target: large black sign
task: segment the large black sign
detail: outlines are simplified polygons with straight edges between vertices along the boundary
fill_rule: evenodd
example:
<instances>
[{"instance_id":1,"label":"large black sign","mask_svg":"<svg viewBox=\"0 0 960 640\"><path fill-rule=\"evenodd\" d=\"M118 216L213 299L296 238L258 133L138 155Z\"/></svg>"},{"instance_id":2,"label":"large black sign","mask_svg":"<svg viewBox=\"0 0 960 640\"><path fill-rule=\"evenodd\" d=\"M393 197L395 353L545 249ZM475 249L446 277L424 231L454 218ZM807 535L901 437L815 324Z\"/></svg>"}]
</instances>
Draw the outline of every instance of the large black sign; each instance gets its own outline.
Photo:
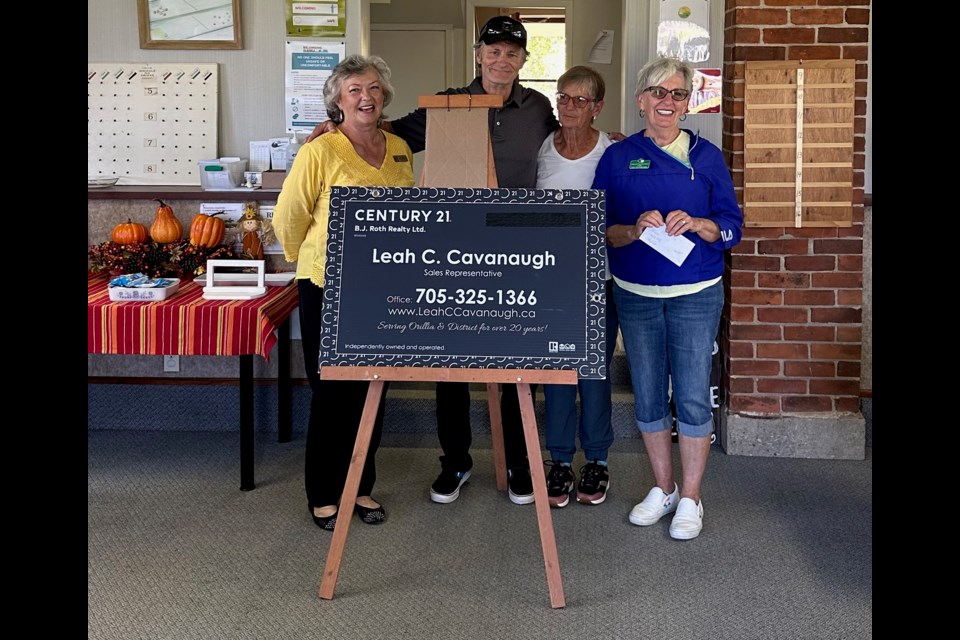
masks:
<instances>
[{"instance_id":1,"label":"large black sign","mask_svg":"<svg viewBox=\"0 0 960 640\"><path fill-rule=\"evenodd\" d=\"M330 204L320 365L564 369L577 371L580 378L605 378L604 195L596 190L333 187Z\"/></svg>"}]
</instances>

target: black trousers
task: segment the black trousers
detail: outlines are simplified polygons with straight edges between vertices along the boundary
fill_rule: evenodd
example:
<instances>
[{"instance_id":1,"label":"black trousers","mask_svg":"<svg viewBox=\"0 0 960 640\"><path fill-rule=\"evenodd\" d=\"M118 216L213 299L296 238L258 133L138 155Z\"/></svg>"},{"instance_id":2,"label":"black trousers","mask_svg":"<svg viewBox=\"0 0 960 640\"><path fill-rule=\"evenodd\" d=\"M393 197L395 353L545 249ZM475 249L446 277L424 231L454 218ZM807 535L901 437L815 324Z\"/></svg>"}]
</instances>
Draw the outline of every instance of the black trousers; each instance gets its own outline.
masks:
<instances>
[{"instance_id":1,"label":"black trousers","mask_svg":"<svg viewBox=\"0 0 960 640\"><path fill-rule=\"evenodd\" d=\"M470 405L469 384L457 382L439 382L436 389L437 415L437 432L439 441L444 454L440 459L442 468L456 472L470 470L473 465L469 450L472 443L472 435L470 425ZM503 384L500 399L506 463L507 468L529 467L527 458L516 384ZM531 384L531 391L535 394L536 386Z\"/></svg>"},{"instance_id":2,"label":"black trousers","mask_svg":"<svg viewBox=\"0 0 960 640\"><path fill-rule=\"evenodd\" d=\"M305 486L309 507L319 507L338 504L344 487L361 419L369 384L364 381L321 380L318 373L323 297L323 290L308 279L298 281L299 313L305 369L312 391L305 455ZM375 457L381 440L386 392L386 386L378 410L365 463L358 488L358 496L371 495L376 479Z\"/></svg>"}]
</instances>

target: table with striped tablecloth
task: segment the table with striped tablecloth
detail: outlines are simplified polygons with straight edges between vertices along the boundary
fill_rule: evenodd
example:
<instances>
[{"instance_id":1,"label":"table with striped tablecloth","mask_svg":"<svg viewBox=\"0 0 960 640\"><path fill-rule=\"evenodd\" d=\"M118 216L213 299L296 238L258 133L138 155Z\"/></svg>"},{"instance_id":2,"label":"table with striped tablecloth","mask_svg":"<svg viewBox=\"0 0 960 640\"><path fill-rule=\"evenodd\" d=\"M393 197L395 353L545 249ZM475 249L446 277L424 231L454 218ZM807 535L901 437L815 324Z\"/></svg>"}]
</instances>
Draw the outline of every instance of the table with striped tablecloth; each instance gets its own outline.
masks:
<instances>
[{"instance_id":1,"label":"table with striped tablecloth","mask_svg":"<svg viewBox=\"0 0 960 640\"><path fill-rule=\"evenodd\" d=\"M278 347L279 441L286 442L291 438L291 392L289 370L289 317L298 304L297 286L295 280L285 286L267 287L266 295L248 300L203 299L203 281L182 282L179 291L165 300L150 302L110 300L108 287L109 275L88 274L88 353L106 354L240 356L240 377L241 490L254 489L253 355L261 355L266 361L275 343Z\"/></svg>"}]
</instances>

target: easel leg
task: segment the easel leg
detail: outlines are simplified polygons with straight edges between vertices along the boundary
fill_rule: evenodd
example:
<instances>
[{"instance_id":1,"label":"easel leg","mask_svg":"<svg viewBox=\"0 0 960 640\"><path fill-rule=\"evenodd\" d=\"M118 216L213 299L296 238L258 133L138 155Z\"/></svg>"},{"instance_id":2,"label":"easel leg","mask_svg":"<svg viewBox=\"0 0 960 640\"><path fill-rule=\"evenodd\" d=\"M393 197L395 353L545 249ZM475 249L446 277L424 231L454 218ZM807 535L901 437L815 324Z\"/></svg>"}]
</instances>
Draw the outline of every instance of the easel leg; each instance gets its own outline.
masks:
<instances>
[{"instance_id":1,"label":"easel leg","mask_svg":"<svg viewBox=\"0 0 960 640\"><path fill-rule=\"evenodd\" d=\"M532 396L529 383L518 383L517 388L532 482L540 535L552 608L565 608L565 602L559 565L557 548L548 499L540 445Z\"/></svg>"},{"instance_id":2,"label":"easel leg","mask_svg":"<svg viewBox=\"0 0 960 640\"><path fill-rule=\"evenodd\" d=\"M487 383L487 395L491 427L492 443L497 491L507 491L507 483L504 441L502 427L502 417L500 409L499 384L495 383Z\"/></svg>"},{"instance_id":3,"label":"easel leg","mask_svg":"<svg viewBox=\"0 0 960 640\"><path fill-rule=\"evenodd\" d=\"M352 520L360 479L367 456L373 428L384 387L384 381L378 380L370 382L356 441L338 511L338 516L327 558L319 593L321 599L332 599L339 571L349 527Z\"/></svg>"}]
</instances>

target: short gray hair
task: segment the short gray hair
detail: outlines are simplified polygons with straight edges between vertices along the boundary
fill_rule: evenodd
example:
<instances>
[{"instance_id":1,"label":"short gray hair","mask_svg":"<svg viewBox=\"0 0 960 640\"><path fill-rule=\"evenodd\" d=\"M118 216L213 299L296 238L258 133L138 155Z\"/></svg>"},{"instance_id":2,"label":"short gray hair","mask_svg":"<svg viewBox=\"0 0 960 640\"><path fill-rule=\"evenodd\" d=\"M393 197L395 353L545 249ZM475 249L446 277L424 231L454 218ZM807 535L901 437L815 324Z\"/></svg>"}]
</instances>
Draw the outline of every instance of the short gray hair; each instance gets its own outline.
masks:
<instances>
[{"instance_id":1,"label":"short gray hair","mask_svg":"<svg viewBox=\"0 0 960 640\"><path fill-rule=\"evenodd\" d=\"M692 82L695 72L694 68L688 63L673 57L664 57L651 60L638 71L635 95L637 98L646 88L659 85L669 78L679 73L683 79L684 88L688 91L692 91Z\"/></svg>"},{"instance_id":2,"label":"short gray hair","mask_svg":"<svg viewBox=\"0 0 960 640\"><path fill-rule=\"evenodd\" d=\"M577 65L569 69L557 79L557 90L560 91L566 84L585 85L590 89L592 99L596 101L602 101L605 95L605 83L601 75L595 70L589 67L581 65Z\"/></svg>"},{"instance_id":3,"label":"short gray hair","mask_svg":"<svg viewBox=\"0 0 960 640\"><path fill-rule=\"evenodd\" d=\"M335 66L331 74L324 83L323 96L327 114L332 122L339 123L343 121L343 114L339 106L340 92L344 81L349 77L362 74L373 68L378 73L384 97L383 105L385 109L391 102L395 93L390 81L391 71L383 59L375 55L365 57L357 54L347 57Z\"/></svg>"}]
</instances>

